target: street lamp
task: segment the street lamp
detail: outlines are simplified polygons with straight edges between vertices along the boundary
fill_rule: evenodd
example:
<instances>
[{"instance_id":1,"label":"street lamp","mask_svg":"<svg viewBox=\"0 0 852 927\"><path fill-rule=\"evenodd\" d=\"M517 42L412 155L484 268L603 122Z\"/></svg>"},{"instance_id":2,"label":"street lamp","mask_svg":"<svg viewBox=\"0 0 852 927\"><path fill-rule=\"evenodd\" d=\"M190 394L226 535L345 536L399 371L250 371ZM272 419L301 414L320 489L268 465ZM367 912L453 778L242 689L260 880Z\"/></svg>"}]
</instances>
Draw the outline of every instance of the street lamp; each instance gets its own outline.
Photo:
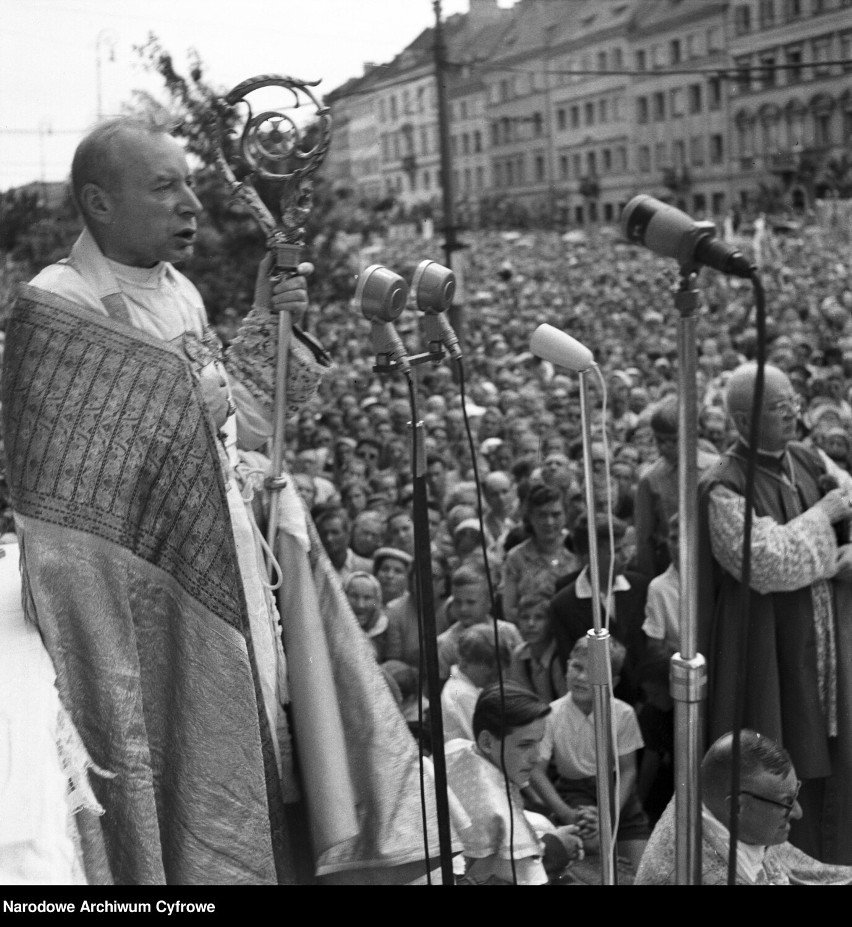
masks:
<instances>
[{"instance_id":1,"label":"street lamp","mask_svg":"<svg viewBox=\"0 0 852 927\"><path fill-rule=\"evenodd\" d=\"M102 94L102 77L101 54L102 46L109 46L109 60L114 62L115 58L115 47L118 37L116 32L111 29L107 28L100 31L97 36L95 45L96 61L97 116L98 121L103 117Z\"/></svg>"}]
</instances>

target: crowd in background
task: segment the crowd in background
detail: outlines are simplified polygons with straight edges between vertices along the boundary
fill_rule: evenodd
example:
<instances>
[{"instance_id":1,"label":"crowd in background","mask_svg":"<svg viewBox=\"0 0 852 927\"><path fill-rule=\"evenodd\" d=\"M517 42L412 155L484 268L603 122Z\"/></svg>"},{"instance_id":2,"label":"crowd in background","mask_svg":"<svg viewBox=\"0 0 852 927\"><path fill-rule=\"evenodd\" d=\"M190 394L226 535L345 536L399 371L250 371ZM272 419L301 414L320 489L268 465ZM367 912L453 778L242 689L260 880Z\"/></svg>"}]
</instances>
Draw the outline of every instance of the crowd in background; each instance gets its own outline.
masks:
<instances>
[{"instance_id":1,"label":"crowd in background","mask_svg":"<svg viewBox=\"0 0 852 927\"><path fill-rule=\"evenodd\" d=\"M615 696L633 709L641 736L631 814L644 813L652 826L672 795L673 707L667 684L668 659L678 645L677 545L678 317L673 291L682 283L677 265L602 233L571 242L554 233L479 233L469 236L459 257L463 280L453 315L464 354L460 365L445 356L414 365L411 384L399 370L376 371L369 324L354 305L313 306L310 329L335 361L315 402L290 423L285 456L360 625L412 730L429 752L428 700L420 642L417 569L413 506L412 419L425 451L431 566L445 735L473 739L470 724L478 692L499 678L510 678L552 703L566 695L566 664L591 623L588 526L597 532L604 611L620 648ZM794 236L766 236L755 255L766 291L768 360L786 371L801 398L800 433L845 469L852 469L852 262L848 243L816 227ZM756 352L754 295L749 282L704 270L695 282L702 300L697 315L699 469L727 447L735 433L724 407L724 387L730 372ZM579 377L531 354L528 339L543 321L571 335L591 350L599 367L586 377L591 396L591 469L596 512L586 511ZM422 259L443 261L438 242L412 239L372 249L371 258L409 279ZM418 313L407 308L394 325L412 358L425 352ZM553 765L550 778L558 786L561 772Z\"/></svg>"}]
</instances>

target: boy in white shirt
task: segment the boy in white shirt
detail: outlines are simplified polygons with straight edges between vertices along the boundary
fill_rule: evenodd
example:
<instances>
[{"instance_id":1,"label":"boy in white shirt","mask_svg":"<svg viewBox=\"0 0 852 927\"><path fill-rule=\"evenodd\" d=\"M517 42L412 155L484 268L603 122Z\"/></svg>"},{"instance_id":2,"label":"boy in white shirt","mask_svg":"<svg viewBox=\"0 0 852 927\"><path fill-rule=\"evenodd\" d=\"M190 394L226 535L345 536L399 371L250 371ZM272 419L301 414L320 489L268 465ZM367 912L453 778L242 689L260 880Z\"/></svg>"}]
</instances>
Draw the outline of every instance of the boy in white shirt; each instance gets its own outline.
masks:
<instances>
[{"instance_id":1,"label":"boy in white shirt","mask_svg":"<svg viewBox=\"0 0 852 927\"><path fill-rule=\"evenodd\" d=\"M596 746L593 711L594 691L588 672L588 635L577 641L571 652L566 669L567 694L551 703L552 713L548 716L538 764L530 777L531 784L556 821L565 824L577 822L578 809L597 805ZM644 745L634 709L621 699L611 698L614 721L614 746L618 761L618 826L616 835L618 854L626 857L636 870L651 831L637 794L637 753ZM626 652L621 643L610 637L611 670L613 686L617 683ZM549 774L548 767L552 760L555 770Z\"/></svg>"}]
</instances>

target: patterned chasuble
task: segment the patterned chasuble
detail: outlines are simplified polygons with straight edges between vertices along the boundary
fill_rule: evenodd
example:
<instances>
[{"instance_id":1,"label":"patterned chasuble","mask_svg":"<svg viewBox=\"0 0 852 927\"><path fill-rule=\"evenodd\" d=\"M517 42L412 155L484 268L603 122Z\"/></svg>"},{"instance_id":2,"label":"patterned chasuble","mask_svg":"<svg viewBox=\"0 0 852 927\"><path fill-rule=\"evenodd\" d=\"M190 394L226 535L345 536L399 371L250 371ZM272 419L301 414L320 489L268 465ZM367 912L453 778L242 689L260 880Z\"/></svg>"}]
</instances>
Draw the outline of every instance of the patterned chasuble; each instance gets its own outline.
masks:
<instances>
[{"instance_id":1,"label":"patterned chasuble","mask_svg":"<svg viewBox=\"0 0 852 927\"><path fill-rule=\"evenodd\" d=\"M276 883L287 869L280 784L260 691L214 429L183 355L162 342L81 308L56 295L25 285L7 326L2 408L10 487L19 530L27 617L38 625L56 667L59 692L95 764L116 775L93 783L99 800L114 811L82 834L89 880L123 883Z\"/></svg>"}]
</instances>

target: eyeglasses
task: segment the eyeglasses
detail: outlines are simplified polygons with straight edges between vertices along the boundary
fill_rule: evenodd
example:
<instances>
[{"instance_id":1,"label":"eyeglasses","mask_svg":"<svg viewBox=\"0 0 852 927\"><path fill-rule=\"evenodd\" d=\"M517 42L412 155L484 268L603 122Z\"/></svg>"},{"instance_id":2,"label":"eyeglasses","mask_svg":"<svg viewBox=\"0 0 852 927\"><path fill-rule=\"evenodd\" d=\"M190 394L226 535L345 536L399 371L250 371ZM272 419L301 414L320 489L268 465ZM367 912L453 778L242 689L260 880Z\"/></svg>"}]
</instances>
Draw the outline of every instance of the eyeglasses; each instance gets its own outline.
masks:
<instances>
[{"instance_id":1,"label":"eyeglasses","mask_svg":"<svg viewBox=\"0 0 852 927\"><path fill-rule=\"evenodd\" d=\"M799 397L787 397L777 401L770 405L766 406L766 411L771 412L777 412L783 414L790 414L798 416L802 409L802 404Z\"/></svg>"},{"instance_id":2,"label":"eyeglasses","mask_svg":"<svg viewBox=\"0 0 852 927\"><path fill-rule=\"evenodd\" d=\"M801 780L797 780L796 789L791 801L788 803L769 798L746 790L740 790L740 794L744 794L761 801L778 806L784 809L786 818L791 815L796 803L802 783Z\"/></svg>"}]
</instances>

